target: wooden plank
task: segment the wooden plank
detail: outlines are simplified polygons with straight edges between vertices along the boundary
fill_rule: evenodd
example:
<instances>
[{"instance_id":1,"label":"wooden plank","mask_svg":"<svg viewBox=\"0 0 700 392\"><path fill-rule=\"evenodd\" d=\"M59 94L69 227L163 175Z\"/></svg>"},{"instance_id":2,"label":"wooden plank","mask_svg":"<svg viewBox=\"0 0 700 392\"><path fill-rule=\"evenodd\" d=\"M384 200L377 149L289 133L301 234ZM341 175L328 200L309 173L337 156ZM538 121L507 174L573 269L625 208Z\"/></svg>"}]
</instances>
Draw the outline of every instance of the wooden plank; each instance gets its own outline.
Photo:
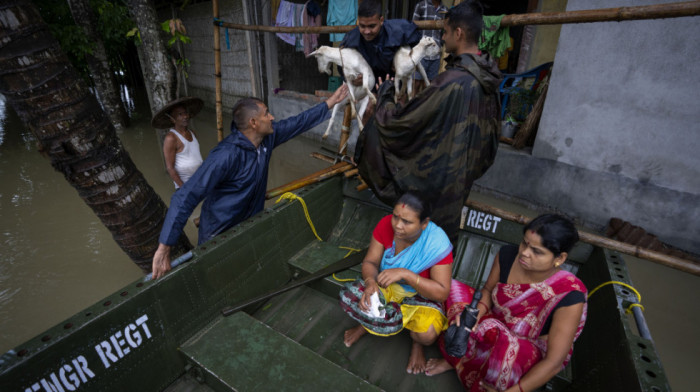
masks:
<instances>
[{"instance_id":1,"label":"wooden plank","mask_svg":"<svg viewBox=\"0 0 700 392\"><path fill-rule=\"evenodd\" d=\"M239 312L230 317L219 318L212 325L183 345L180 349L189 362L196 364L206 373L204 379L216 389L247 391L378 391L379 389L274 330L243 312Z\"/></svg>"}]
</instances>

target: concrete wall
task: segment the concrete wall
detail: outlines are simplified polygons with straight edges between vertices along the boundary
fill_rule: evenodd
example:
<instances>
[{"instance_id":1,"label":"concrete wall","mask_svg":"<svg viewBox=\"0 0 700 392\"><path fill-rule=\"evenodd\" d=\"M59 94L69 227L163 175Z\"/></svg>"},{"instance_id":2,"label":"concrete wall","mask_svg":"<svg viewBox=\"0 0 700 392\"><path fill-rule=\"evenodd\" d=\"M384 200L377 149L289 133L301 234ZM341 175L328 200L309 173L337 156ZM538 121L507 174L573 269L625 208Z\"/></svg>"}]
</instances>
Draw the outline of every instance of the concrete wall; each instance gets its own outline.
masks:
<instances>
[{"instance_id":1,"label":"concrete wall","mask_svg":"<svg viewBox=\"0 0 700 392\"><path fill-rule=\"evenodd\" d=\"M188 83L189 95L196 96L202 98L208 107L215 107L215 91L213 37L212 8L211 2L205 2L186 7L184 11L179 11L179 16L182 20L192 41L190 44L185 45L185 54L191 64L189 71ZM242 31L229 29L230 50L226 46L225 28L220 28L221 56L222 94L223 111L228 111L239 98L253 95L250 73L248 48L246 42L246 34ZM219 0L220 18L225 21L235 23L244 23L242 0ZM169 10L161 15L166 19L172 18Z\"/></svg>"},{"instance_id":2,"label":"concrete wall","mask_svg":"<svg viewBox=\"0 0 700 392\"><path fill-rule=\"evenodd\" d=\"M558 43L562 25L538 25L533 27L535 32L530 55L527 62L526 70L531 69L541 64L553 61ZM566 10L567 0L540 0L536 12L561 12Z\"/></svg>"},{"instance_id":3,"label":"concrete wall","mask_svg":"<svg viewBox=\"0 0 700 392\"><path fill-rule=\"evenodd\" d=\"M664 241L691 251L700 252L700 211L700 108L697 89L700 85L700 16L673 19L579 24L562 27L548 94L531 159L503 150L494 169L488 173L481 184L513 196L534 201L571 213L596 226L604 226L610 217L616 216L641 226ZM569 0L567 10L602 8L658 3L658 0Z\"/></svg>"}]
</instances>

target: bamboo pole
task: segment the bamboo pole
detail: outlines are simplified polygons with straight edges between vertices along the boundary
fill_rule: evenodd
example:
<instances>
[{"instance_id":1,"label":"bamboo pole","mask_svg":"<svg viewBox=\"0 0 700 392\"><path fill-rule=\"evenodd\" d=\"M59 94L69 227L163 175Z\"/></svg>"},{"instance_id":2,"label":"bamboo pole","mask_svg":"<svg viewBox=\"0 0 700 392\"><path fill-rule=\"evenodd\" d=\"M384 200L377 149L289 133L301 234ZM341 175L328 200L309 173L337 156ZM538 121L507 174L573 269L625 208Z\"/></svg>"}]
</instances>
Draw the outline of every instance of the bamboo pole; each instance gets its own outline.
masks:
<instances>
[{"instance_id":1,"label":"bamboo pole","mask_svg":"<svg viewBox=\"0 0 700 392\"><path fill-rule=\"evenodd\" d=\"M338 154L342 156L346 154L347 148L346 142L348 142L350 135L351 124L352 118L352 109L351 105L347 105L345 109L344 114L339 145L338 150Z\"/></svg>"},{"instance_id":2,"label":"bamboo pole","mask_svg":"<svg viewBox=\"0 0 700 392\"><path fill-rule=\"evenodd\" d=\"M317 152L313 152L309 155L312 157L332 164L335 163L335 159L326 155Z\"/></svg>"},{"instance_id":3,"label":"bamboo pole","mask_svg":"<svg viewBox=\"0 0 700 392\"><path fill-rule=\"evenodd\" d=\"M340 162L330 167L296 180L284 185L267 191L266 194L266 199L270 199L278 196L286 192L289 192L324 180L352 169L355 166L346 162Z\"/></svg>"},{"instance_id":4,"label":"bamboo pole","mask_svg":"<svg viewBox=\"0 0 700 392\"><path fill-rule=\"evenodd\" d=\"M638 246L625 243L601 236L581 231L579 231L579 236L581 241L596 246L607 248L650 261L685 272L698 276L700 276L700 265L696 263L680 258L642 248ZM465 202L466 206L480 210L523 225L527 223L532 219L528 217L471 200Z\"/></svg>"},{"instance_id":5,"label":"bamboo pole","mask_svg":"<svg viewBox=\"0 0 700 392\"><path fill-rule=\"evenodd\" d=\"M249 71L252 96L260 98L261 97L258 93L257 85L256 80L255 65L253 59L253 47L252 49L253 42L250 30L245 32L246 42L246 46L248 58ZM244 21L248 25L250 21L248 10L248 1L242 1Z\"/></svg>"},{"instance_id":6,"label":"bamboo pole","mask_svg":"<svg viewBox=\"0 0 700 392\"><path fill-rule=\"evenodd\" d=\"M634 6L587 10L519 14L505 15L501 22L501 26L546 25L635 20L673 18L700 15L700 1L683 2L640 6ZM223 22L220 26L242 30L249 30L279 33L311 33L316 34L345 33L355 28L355 25L339 26L328 26L294 27L253 25L238 24ZM426 30L442 29L444 20L414 22L419 29Z\"/></svg>"},{"instance_id":7,"label":"bamboo pole","mask_svg":"<svg viewBox=\"0 0 700 392\"><path fill-rule=\"evenodd\" d=\"M215 66L215 93L216 95L215 100L216 112L217 134L218 141L223 141L223 124L222 101L221 61L220 42L220 29L219 25L215 23L214 26L214 44ZM213 0L212 3L214 20L217 20L219 16L219 11L218 0Z\"/></svg>"}]
</instances>

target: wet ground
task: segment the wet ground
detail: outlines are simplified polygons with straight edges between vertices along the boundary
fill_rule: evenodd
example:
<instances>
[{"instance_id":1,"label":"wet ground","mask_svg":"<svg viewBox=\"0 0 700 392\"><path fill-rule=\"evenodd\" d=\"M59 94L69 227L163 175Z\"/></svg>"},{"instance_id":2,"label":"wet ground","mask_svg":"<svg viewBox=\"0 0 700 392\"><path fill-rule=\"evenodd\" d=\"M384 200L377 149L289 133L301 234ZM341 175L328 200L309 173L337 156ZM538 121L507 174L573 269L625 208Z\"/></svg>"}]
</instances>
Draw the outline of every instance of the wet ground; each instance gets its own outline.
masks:
<instances>
[{"instance_id":1,"label":"wet ground","mask_svg":"<svg viewBox=\"0 0 700 392\"><path fill-rule=\"evenodd\" d=\"M133 264L115 244L109 233L58 172L54 171L47 160L37 152L34 137L22 125L12 110L5 108L0 96L0 353L11 349L142 276L140 269ZM677 391L696 391L691 376L698 362L696 357L700 350L700 337L693 333L700 320L700 307L693 299L700 297L699 278L646 261L625 256L635 287L641 292L647 320L672 386ZM155 133L148 124L150 113L137 104L138 119L119 135L125 147L150 184L168 204L174 188L164 168ZM328 166L325 162L310 158L308 153L318 150L317 143L300 137L276 149L272 159L268 187L272 188ZM203 156L216 144L215 113L206 109L192 123L200 141ZM473 194L471 198L534 217L534 212L483 195ZM196 243L196 228L189 222L185 232ZM231 121L225 116L224 125Z\"/></svg>"}]
</instances>

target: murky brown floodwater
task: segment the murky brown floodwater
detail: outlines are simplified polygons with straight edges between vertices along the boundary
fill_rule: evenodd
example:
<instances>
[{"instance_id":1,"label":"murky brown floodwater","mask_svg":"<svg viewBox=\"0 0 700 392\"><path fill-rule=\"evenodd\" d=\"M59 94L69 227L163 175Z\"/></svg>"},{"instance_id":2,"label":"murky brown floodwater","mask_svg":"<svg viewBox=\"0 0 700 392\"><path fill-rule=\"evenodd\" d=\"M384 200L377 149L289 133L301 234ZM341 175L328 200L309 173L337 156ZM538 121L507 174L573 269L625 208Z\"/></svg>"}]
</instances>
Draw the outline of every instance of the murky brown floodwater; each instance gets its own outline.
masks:
<instances>
[{"instance_id":1,"label":"murky brown floodwater","mask_svg":"<svg viewBox=\"0 0 700 392\"><path fill-rule=\"evenodd\" d=\"M63 178L36 150L34 138L22 125L12 110L6 108L0 95L0 354L11 349L143 276L141 272L114 243L109 233ZM647 320L671 384L675 391L696 391L692 377L700 350L700 336L694 332L700 324L700 306L695 299L700 297L700 286L696 277L632 257L625 257L635 286L641 292ZM141 114L131 127L118 135L147 180L168 204L174 188L164 169L155 134L148 124L150 117L147 107L137 102L136 111ZM317 150L317 145L307 139L297 138L276 149L272 159L268 188L277 186L325 167L326 163L310 158L309 153ZM215 113L205 109L193 123L205 156L216 143ZM531 216L536 214L513 205L473 193L471 198ZM190 222L185 230L192 243L196 242L196 229ZM224 117L224 124L230 123L230 118Z\"/></svg>"},{"instance_id":2,"label":"murky brown floodwater","mask_svg":"<svg viewBox=\"0 0 700 392\"><path fill-rule=\"evenodd\" d=\"M5 107L4 98L0 95L0 354L11 349L143 276L141 270L130 261L112 239L110 234L63 177L51 167L49 161L37 152L35 139L9 107ZM137 166L150 184L168 205L175 188L165 171L154 130L149 126L150 116L147 106L137 104L136 108L140 116L129 128L118 135ZM296 138L276 149L272 158L267 188L275 187L328 166L327 163L309 157L310 152L319 150L314 143L304 138ZM203 157L216 145L216 124L214 111L206 109L197 116L192 125L199 139ZM197 230L190 221L185 230L192 243L197 243ZM230 117L224 116L224 132L227 136ZM199 216L198 208L192 216Z\"/></svg>"}]
</instances>

